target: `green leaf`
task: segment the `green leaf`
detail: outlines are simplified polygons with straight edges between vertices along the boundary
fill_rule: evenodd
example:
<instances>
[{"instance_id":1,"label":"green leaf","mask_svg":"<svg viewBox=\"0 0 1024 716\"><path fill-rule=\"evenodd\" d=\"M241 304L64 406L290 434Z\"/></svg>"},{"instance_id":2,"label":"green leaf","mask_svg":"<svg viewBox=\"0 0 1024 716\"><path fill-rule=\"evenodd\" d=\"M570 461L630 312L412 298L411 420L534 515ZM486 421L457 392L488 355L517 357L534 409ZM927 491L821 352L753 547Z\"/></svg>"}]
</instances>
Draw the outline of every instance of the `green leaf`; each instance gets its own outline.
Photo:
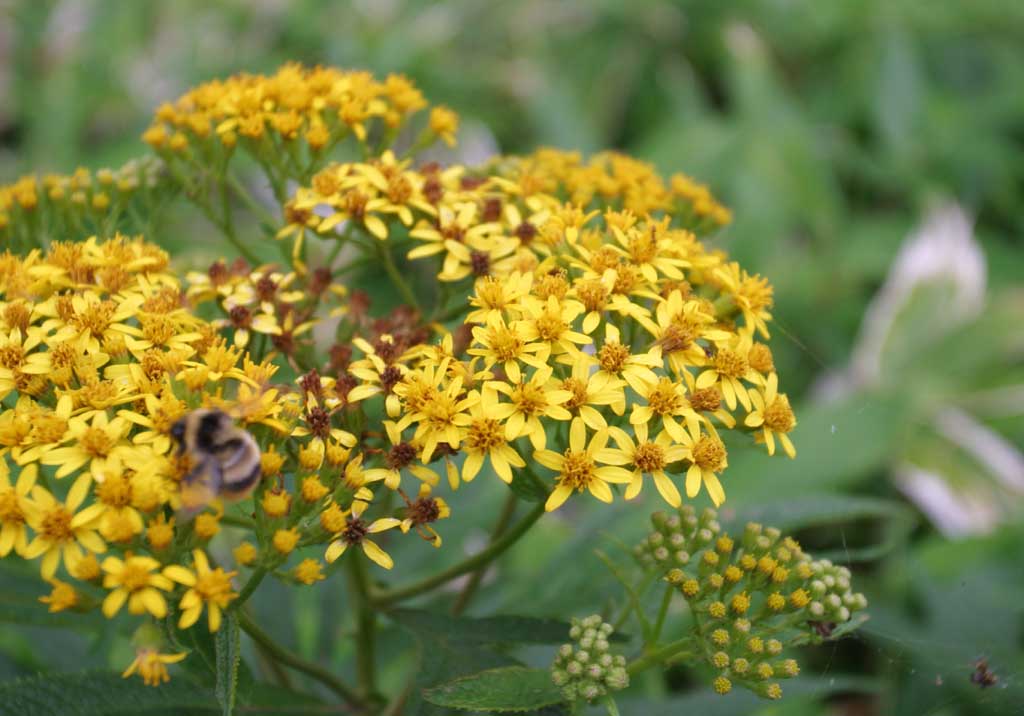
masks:
<instances>
[{"instance_id":1,"label":"green leaf","mask_svg":"<svg viewBox=\"0 0 1024 716\"><path fill-rule=\"evenodd\" d=\"M216 661L216 697L222 708L222 716L231 716L235 707L238 682L238 674L240 659L240 638L238 620L233 612L229 612L217 633L215 639Z\"/></svg>"},{"instance_id":2,"label":"green leaf","mask_svg":"<svg viewBox=\"0 0 1024 716\"><path fill-rule=\"evenodd\" d=\"M59 714L63 716L112 716L157 713L217 714L217 704L206 691L187 679L175 679L157 688L147 686L138 678L125 679L115 672L91 671L79 673L49 673L17 680L0 685L0 716L23 716L27 714Z\"/></svg>"},{"instance_id":3,"label":"green leaf","mask_svg":"<svg viewBox=\"0 0 1024 716\"><path fill-rule=\"evenodd\" d=\"M454 680L424 692L424 698L431 703L439 706L473 711L516 712L528 711L560 703L565 700L560 690L553 684L549 670L514 666L487 670Z\"/></svg>"},{"instance_id":4,"label":"green leaf","mask_svg":"<svg viewBox=\"0 0 1024 716\"><path fill-rule=\"evenodd\" d=\"M548 493L539 485L520 471L514 472L512 481L508 486L516 496L528 502L544 502L548 497Z\"/></svg>"},{"instance_id":5,"label":"green leaf","mask_svg":"<svg viewBox=\"0 0 1024 716\"><path fill-rule=\"evenodd\" d=\"M406 628L422 635L428 635L445 640L450 644L489 644L512 643L559 644L567 640L570 624L561 620L513 616L500 616L481 618L453 617L445 614L412 609L396 609L388 612L389 617Z\"/></svg>"}]
</instances>

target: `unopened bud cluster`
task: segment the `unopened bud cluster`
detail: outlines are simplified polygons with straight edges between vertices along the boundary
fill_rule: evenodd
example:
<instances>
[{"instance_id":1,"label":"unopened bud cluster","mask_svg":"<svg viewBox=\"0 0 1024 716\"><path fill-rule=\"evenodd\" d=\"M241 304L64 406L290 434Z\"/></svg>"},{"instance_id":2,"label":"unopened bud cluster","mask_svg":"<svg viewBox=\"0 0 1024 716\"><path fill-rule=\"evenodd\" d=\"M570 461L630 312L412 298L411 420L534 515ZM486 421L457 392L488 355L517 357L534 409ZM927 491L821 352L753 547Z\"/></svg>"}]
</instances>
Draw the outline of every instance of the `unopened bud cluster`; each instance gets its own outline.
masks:
<instances>
[{"instance_id":1,"label":"unopened bud cluster","mask_svg":"<svg viewBox=\"0 0 1024 716\"><path fill-rule=\"evenodd\" d=\"M581 619L573 619L569 635L573 643L562 644L551 667L552 681L560 688L567 701L582 699L593 701L612 691L624 689L629 685L629 677L625 668L625 657L611 654L609 640L614 629L609 623L603 623L599 615L594 615Z\"/></svg>"},{"instance_id":2,"label":"unopened bud cluster","mask_svg":"<svg viewBox=\"0 0 1024 716\"><path fill-rule=\"evenodd\" d=\"M658 512L651 516L654 529L634 551L644 568L662 573L666 581L676 586L688 602L696 622L695 637L703 641L708 662L718 673L712 685L719 694L728 693L735 682L769 699L781 698L782 689L777 681L798 675L800 665L793 659L783 657L784 648L829 639L837 625L848 622L855 612L865 609L868 602L862 594L851 592L851 572L826 560L813 560L792 537L783 536L779 530L748 522L739 542L723 531L714 509L705 509L699 516L690 505L684 505L675 513Z\"/></svg>"}]
</instances>

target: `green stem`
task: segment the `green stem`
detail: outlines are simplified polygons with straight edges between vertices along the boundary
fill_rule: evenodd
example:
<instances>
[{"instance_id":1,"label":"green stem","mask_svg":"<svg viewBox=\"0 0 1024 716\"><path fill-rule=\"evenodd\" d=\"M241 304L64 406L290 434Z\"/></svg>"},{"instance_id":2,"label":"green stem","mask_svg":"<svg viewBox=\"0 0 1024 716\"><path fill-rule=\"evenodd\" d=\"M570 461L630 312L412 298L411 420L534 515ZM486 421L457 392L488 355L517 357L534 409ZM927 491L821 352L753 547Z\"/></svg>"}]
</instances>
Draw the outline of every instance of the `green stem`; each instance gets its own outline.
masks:
<instances>
[{"instance_id":1,"label":"green stem","mask_svg":"<svg viewBox=\"0 0 1024 716\"><path fill-rule=\"evenodd\" d=\"M473 597L486 572L487 564L472 572L466 584L458 596L451 610L453 616L459 616L465 609ZM498 540L508 527L514 514L519 501L515 494L510 491L491 535L491 542Z\"/></svg>"},{"instance_id":2,"label":"green stem","mask_svg":"<svg viewBox=\"0 0 1024 716\"><path fill-rule=\"evenodd\" d=\"M377 252L391 281L399 291L405 303L419 311L419 304L413 292L398 270L390 251L385 242L377 240L376 245Z\"/></svg>"},{"instance_id":3,"label":"green stem","mask_svg":"<svg viewBox=\"0 0 1024 716\"><path fill-rule=\"evenodd\" d=\"M364 562L356 550L352 550L348 560L349 582L357 608L357 642L356 647L357 671L362 697L373 699L376 693L375 656L376 618L369 597L369 585Z\"/></svg>"},{"instance_id":4,"label":"green stem","mask_svg":"<svg viewBox=\"0 0 1024 716\"><path fill-rule=\"evenodd\" d=\"M663 596L657 617L652 632L652 641L657 641L660 637L667 614L668 610L675 588L673 584L666 584L665 590Z\"/></svg>"},{"instance_id":5,"label":"green stem","mask_svg":"<svg viewBox=\"0 0 1024 716\"><path fill-rule=\"evenodd\" d=\"M684 655L693 655L686 650L694 644L692 638L686 637L646 653L627 665L627 673L632 676L654 665L662 662L671 657L678 657Z\"/></svg>"},{"instance_id":6,"label":"green stem","mask_svg":"<svg viewBox=\"0 0 1024 716\"><path fill-rule=\"evenodd\" d=\"M545 512L544 505L541 501L533 509L499 538L488 545L488 547L441 572L409 585L391 590L376 593L372 598L374 605L381 607L396 603L429 591L454 579L489 564L519 540Z\"/></svg>"},{"instance_id":7,"label":"green stem","mask_svg":"<svg viewBox=\"0 0 1024 716\"><path fill-rule=\"evenodd\" d=\"M346 702L356 708L362 708L363 702L352 688L318 664L308 661L279 645L271 637L252 621L250 617L243 612L239 612L239 623L242 629L269 655L280 663L315 679L330 689Z\"/></svg>"},{"instance_id":8,"label":"green stem","mask_svg":"<svg viewBox=\"0 0 1024 716\"><path fill-rule=\"evenodd\" d=\"M228 608L237 611L251 596L267 574L268 570L264 567L258 567L253 572L235 600L231 604Z\"/></svg>"}]
</instances>

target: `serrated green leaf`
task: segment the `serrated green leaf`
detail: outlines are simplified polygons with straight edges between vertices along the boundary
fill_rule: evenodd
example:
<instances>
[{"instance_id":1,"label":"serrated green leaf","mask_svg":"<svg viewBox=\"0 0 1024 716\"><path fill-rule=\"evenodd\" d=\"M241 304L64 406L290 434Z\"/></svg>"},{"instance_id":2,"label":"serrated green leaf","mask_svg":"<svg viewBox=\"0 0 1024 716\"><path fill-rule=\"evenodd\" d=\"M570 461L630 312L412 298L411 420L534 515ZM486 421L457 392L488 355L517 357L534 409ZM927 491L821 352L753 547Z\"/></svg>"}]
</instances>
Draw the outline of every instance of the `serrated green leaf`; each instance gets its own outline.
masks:
<instances>
[{"instance_id":1,"label":"serrated green leaf","mask_svg":"<svg viewBox=\"0 0 1024 716\"><path fill-rule=\"evenodd\" d=\"M442 639L451 644L525 643L540 644L560 644L568 638L570 624L561 620L514 616L500 616L481 618L453 617L447 614L411 609L396 609L387 613L390 618L410 630Z\"/></svg>"},{"instance_id":2,"label":"serrated green leaf","mask_svg":"<svg viewBox=\"0 0 1024 716\"><path fill-rule=\"evenodd\" d=\"M187 679L175 679L157 688L147 686L137 678L125 679L115 672L92 671L79 673L51 673L20 679L0 685L0 716L23 716L27 714L59 714L63 716L112 716L159 713L215 714L219 711L215 700L206 691Z\"/></svg>"},{"instance_id":3,"label":"serrated green leaf","mask_svg":"<svg viewBox=\"0 0 1024 716\"><path fill-rule=\"evenodd\" d=\"M424 691L424 697L428 702L440 706L465 710L488 712L524 712L560 703L565 700L560 690L553 684L549 670L512 666L483 671L469 676L459 678L437 687Z\"/></svg>"},{"instance_id":4,"label":"serrated green leaf","mask_svg":"<svg viewBox=\"0 0 1024 716\"><path fill-rule=\"evenodd\" d=\"M235 707L238 682L238 674L240 659L240 638L238 620L234 613L228 613L216 635L215 641L216 663L216 687L215 692L222 709L223 716L232 716Z\"/></svg>"}]
</instances>

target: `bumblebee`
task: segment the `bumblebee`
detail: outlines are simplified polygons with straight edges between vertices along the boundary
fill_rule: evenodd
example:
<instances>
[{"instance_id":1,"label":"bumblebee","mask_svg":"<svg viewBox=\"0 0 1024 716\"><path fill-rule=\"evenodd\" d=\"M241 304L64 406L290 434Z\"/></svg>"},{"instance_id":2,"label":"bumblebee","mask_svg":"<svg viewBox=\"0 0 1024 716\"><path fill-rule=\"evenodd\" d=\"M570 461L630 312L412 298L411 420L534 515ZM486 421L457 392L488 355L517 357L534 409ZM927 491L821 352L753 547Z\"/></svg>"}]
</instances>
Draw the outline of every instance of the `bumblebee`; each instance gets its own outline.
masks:
<instances>
[{"instance_id":1,"label":"bumblebee","mask_svg":"<svg viewBox=\"0 0 1024 716\"><path fill-rule=\"evenodd\" d=\"M217 409L198 409L190 412L173 424L170 433L178 444L178 456L188 454L192 461L192 469L181 481L182 510L189 515L195 514L216 498L221 497L230 500L244 499L258 485L261 476L260 449L252 435L247 431L238 427L227 413Z\"/></svg>"}]
</instances>

